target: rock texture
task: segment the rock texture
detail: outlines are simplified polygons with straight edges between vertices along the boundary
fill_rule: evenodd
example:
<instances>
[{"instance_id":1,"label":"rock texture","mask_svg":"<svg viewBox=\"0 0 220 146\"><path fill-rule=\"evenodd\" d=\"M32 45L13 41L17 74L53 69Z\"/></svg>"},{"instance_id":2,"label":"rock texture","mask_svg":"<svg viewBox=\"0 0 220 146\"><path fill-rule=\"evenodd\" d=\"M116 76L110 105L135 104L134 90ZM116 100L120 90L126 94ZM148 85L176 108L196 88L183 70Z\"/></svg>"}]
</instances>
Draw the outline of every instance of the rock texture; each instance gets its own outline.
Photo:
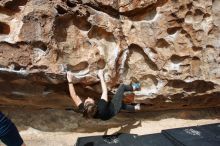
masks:
<instances>
[{"instance_id":1,"label":"rock texture","mask_svg":"<svg viewBox=\"0 0 220 146\"><path fill-rule=\"evenodd\" d=\"M100 85L97 76L97 70L101 68L106 70L105 77L110 92L121 83L129 83L131 77L135 77L140 80L142 86L142 90L135 93L135 102L146 103L145 110L153 110L187 108L215 107L220 105L220 8L220 0L183 0L70 0L0 0L0 104L6 106L18 106L42 108L70 108L73 106L70 98L68 98L68 93L65 74L65 70L71 70L75 75L75 81L78 94L83 97L89 96L99 98L101 91Z\"/></svg>"}]
</instances>

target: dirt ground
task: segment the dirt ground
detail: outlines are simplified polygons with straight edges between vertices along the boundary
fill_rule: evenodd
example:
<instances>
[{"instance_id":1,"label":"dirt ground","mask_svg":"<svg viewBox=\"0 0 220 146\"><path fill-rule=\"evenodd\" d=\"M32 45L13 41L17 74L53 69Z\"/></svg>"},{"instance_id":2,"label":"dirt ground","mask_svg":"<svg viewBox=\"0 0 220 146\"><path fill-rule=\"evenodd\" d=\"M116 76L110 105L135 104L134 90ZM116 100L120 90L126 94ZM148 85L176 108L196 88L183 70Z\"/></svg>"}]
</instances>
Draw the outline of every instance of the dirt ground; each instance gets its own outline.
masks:
<instances>
[{"instance_id":1,"label":"dirt ground","mask_svg":"<svg viewBox=\"0 0 220 146\"><path fill-rule=\"evenodd\" d=\"M208 124L213 123L220 123L220 109L205 109L199 110L169 111L153 112L137 113L133 114L129 113L121 113L117 116L111 120L105 122L97 120L87 120L82 118L79 114L72 111L66 111L46 109L40 110L18 109L7 109L3 108L2 110L17 126L27 146L73 146L76 142L78 137L92 136L97 135L110 134L119 133L119 132L136 134L141 135L148 134L157 133L164 129L169 129L174 128L191 126ZM1 142L0 146L4 146Z\"/></svg>"}]
</instances>

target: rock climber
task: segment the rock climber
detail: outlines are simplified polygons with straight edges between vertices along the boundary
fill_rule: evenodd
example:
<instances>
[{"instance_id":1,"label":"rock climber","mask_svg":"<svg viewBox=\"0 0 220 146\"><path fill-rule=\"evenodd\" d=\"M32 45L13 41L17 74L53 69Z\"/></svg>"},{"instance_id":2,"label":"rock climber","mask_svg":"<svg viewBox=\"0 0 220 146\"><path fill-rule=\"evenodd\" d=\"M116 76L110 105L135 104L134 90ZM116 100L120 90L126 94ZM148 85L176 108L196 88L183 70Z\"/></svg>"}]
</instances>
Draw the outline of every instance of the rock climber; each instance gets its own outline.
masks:
<instances>
[{"instance_id":1,"label":"rock climber","mask_svg":"<svg viewBox=\"0 0 220 146\"><path fill-rule=\"evenodd\" d=\"M95 99L93 99L89 97L83 102L80 97L76 94L73 84L73 75L69 70L67 73L67 77L69 88L69 90L71 97L78 108L78 111L83 114L84 117L89 118L95 118L103 120L108 120L115 116L121 109L126 110L130 112L133 112L137 110L140 110L140 104L132 105L123 103L124 93L126 91L133 91L140 90L140 83L136 81L130 83L132 84L128 85L121 84L116 92L116 93L111 100L110 102L108 99L106 82L104 80L103 70L99 70L98 72L98 76L100 80L102 89L102 94L100 99L99 99L97 105L94 100Z\"/></svg>"},{"instance_id":2,"label":"rock climber","mask_svg":"<svg viewBox=\"0 0 220 146\"><path fill-rule=\"evenodd\" d=\"M16 127L13 122L9 119L1 112L0 113L0 138L3 143L8 146L25 146L25 145Z\"/></svg>"}]
</instances>

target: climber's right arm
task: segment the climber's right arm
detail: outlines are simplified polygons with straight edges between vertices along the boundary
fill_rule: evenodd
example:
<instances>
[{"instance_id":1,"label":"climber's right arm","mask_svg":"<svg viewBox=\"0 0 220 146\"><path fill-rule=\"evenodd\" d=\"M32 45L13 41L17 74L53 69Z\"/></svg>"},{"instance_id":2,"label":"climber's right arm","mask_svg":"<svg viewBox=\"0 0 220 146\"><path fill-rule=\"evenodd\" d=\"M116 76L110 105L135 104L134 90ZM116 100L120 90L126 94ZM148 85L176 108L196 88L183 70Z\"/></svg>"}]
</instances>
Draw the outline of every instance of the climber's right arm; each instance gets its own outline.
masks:
<instances>
[{"instance_id":1,"label":"climber's right arm","mask_svg":"<svg viewBox=\"0 0 220 146\"><path fill-rule=\"evenodd\" d=\"M69 88L70 95L74 102L77 107L82 103L82 101L77 94L76 95L75 89L73 85L73 81L72 83L73 79L72 81L73 76L71 72L69 70L67 73L67 77Z\"/></svg>"},{"instance_id":2,"label":"climber's right arm","mask_svg":"<svg viewBox=\"0 0 220 146\"><path fill-rule=\"evenodd\" d=\"M98 75L99 76L102 88L102 94L101 99L106 100L104 101L108 102L108 98L107 93L108 92L107 89L106 82L104 80L103 70L99 70Z\"/></svg>"}]
</instances>

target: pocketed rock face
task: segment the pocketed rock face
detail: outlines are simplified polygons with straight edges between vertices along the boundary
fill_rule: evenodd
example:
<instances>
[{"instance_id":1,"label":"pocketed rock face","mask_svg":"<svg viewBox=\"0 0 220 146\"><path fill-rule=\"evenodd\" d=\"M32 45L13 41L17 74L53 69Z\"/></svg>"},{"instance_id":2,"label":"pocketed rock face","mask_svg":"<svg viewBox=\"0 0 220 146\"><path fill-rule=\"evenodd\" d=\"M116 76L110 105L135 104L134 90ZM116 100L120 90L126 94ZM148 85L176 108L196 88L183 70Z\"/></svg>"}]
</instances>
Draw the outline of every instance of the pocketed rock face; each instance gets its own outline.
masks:
<instances>
[{"instance_id":1,"label":"pocketed rock face","mask_svg":"<svg viewBox=\"0 0 220 146\"><path fill-rule=\"evenodd\" d=\"M147 104L143 109L148 110L213 107L220 106L220 14L219 8L220 4L219 0L187 0L183 1L177 0L145 0L141 1L135 0L110 0L106 1L100 0L95 1L85 0L55 0L51 1L45 0L2 0L0 6L0 104L4 106L18 106L36 108L72 108L73 104L68 96L68 91L66 82L65 71L70 70L74 73L77 93L83 97L89 96L98 99L101 93L101 88L97 74L98 69L105 69L105 80L107 81L109 91L111 91L121 83L129 83L131 77L136 77L141 83L142 87L141 91L136 91L135 102Z\"/></svg>"}]
</instances>

